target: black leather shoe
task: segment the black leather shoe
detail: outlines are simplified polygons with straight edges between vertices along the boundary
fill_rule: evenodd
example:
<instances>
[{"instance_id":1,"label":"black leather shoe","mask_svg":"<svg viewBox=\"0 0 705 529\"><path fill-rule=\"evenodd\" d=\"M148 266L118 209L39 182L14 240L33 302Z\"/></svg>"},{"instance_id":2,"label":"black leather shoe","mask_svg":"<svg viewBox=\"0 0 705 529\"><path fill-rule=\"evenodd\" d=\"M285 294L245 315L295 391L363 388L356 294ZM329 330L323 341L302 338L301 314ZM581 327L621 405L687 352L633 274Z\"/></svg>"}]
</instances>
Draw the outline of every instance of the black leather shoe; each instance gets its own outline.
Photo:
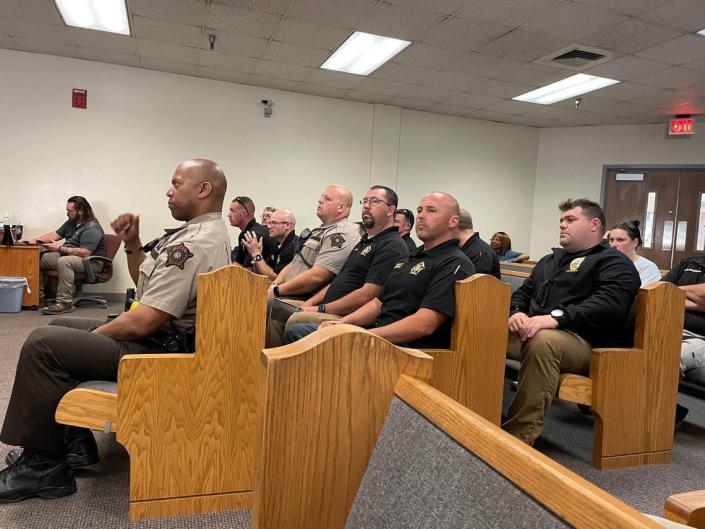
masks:
<instances>
[{"instance_id":1,"label":"black leather shoe","mask_svg":"<svg viewBox=\"0 0 705 529\"><path fill-rule=\"evenodd\" d=\"M14 464L0 472L0 503L11 503L34 497L49 499L62 497L74 493L76 489L76 482L71 468L64 459L49 458L34 450L25 450Z\"/></svg>"},{"instance_id":2,"label":"black leather shoe","mask_svg":"<svg viewBox=\"0 0 705 529\"><path fill-rule=\"evenodd\" d=\"M689 409L677 403L676 405L675 422L675 428L677 428L683 421L688 414L689 413Z\"/></svg>"},{"instance_id":3,"label":"black leather shoe","mask_svg":"<svg viewBox=\"0 0 705 529\"><path fill-rule=\"evenodd\" d=\"M99 463L99 456L96 441L90 430L74 427L67 427L64 438L66 446L66 462L73 468L80 468ZM5 461L9 467L18 460L22 453L22 449L18 448L10 451L7 455Z\"/></svg>"}]
</instances>

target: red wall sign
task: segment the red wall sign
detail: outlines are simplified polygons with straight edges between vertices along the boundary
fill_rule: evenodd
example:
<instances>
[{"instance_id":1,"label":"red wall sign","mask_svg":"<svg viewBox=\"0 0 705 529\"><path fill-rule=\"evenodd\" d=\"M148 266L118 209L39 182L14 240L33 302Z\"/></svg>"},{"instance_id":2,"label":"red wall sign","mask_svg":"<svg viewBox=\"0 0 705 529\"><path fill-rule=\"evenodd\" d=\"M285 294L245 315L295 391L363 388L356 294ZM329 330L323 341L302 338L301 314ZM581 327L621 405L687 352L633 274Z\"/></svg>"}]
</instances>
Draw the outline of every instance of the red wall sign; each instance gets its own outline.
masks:
<instances>
[{"instance_id":1,"label":"red wall sign","mask_svg":"<svg viewBox=\"0 0 705 529\"><path fill-rule=\"evenodd\" d=\"M73 89L72 94L72 107L76 108L87 109L87 90L79 89Z\"/></svg>"},{"instance_id":2,"label":"red wall sign","mask_svg":"<svg viewBox=\"0 0 705 529\"><path fill-rule=\"evenodd\" d=\"M694 134L694 127L693 129L694 122L694 118L675 118L670 120L669 131L669 135L690 135Z\"/></svg>"}]
</instances>

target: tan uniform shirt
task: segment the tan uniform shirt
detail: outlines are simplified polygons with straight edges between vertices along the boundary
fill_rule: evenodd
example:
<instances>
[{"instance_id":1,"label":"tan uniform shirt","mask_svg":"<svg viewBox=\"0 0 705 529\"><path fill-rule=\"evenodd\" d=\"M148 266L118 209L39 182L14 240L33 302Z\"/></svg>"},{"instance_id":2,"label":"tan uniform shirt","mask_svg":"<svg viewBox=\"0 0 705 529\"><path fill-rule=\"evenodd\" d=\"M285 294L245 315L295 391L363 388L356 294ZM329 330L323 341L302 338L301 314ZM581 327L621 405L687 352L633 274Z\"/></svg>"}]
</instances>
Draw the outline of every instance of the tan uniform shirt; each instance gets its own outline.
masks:
<instances>
[{"instance_id":1,"label":"tan uniform shirt","mask_svg":"<svg viewBox=\"0 0 705 529\"><path fill-rule=\"evenodd\" d=\"M337 275L342 269L350 253L361 238L357 226L349 222L345 218L331 224L321 226L312 230L311 234L299 252L295 256L286 277L286 282L314 266L321 267Z\"/></svg>"},{"instance_id":2,"label":"tan uniform shirt","mask_svg":"<svg viewBox=\"0 0 705 529\"><path fill-rule=\"evenodd\" d=\"M230 263L229 239L226 227L220 213L208 213L192 219L180 228L168 230L158 243L141 264L136 295L141 303L170 314L177 329L182 330L192 327L195 323L197 284L199 274L212 271ZM164 330L170 330L168 325Z\"/></svg>"}]
</instances>

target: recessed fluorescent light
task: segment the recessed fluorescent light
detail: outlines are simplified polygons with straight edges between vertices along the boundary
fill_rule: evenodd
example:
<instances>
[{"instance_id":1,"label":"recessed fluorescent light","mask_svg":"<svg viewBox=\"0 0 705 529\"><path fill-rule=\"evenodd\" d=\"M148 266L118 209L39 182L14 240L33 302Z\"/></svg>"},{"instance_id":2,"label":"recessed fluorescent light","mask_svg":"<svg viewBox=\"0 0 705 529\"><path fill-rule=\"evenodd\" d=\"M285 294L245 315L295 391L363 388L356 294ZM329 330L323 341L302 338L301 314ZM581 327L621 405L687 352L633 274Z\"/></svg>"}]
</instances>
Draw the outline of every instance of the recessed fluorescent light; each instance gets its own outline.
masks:
<instances>
[{"instance_id":1,"label":"recessed fluorescent light","mask_svg":"<svg viewBox=\"0 0 705 529\"><path fill-rule=\"evenodd\" d=\"M130 34L129 24L126 11L125 0L54 0L66 24L72 26L127 35Z\"/></svg>"},{"instance_id":2,"label":"recessed fluorescent light","mask_svg":"<svg viewBox=\"0 0 705 529\"><path fill-rule=\"evenodd\" d=\"M697 32L697 33L702 36L705 36L705 29L703 29Z\"/></svg>"},{"instance_id":3,"label":"recessed fluorescent light","mask_svg":"<svg viewBox=\"0 0 705 529\"><path fill-rule=\"evenodd\" d=\"M586 93L618 83L621 81L584 74L577 74L552 84L542 87L530 92L517 96L512 99L516 100L547 105L582 94Z\"/></svg>"},{"instance_id":4,"label":"recessed fluorescent light","mask_svg":"<svg viewBox=\"0 0 705 529\"><path fill-rule=\"evenodd\" d=\"M408 46L410 42L408 41L385 37L362 32L356 31L325 61L321 68L361 75L368 75Z\"/></svg>"}]
</instances>

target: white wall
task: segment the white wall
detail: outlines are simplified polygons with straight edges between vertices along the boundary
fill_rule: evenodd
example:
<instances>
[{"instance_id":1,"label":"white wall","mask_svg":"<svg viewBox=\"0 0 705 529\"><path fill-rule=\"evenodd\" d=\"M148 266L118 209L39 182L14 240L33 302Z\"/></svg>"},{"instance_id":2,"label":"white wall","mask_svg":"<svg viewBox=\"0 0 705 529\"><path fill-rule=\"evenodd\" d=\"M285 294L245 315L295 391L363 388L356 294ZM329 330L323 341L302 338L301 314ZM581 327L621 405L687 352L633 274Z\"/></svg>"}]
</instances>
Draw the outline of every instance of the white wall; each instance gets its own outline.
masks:
<instances>
[{"instance_id":1,"label":"white wall","mask_svg":"<svg viewBox=\"0 0 705 529\"><path fill-rule=\"evenodd\" d=\"M518 248L528 244L539 133L535 129L408 111L392 107L344 101L87 61L0 49L0 108L2 139L0 146L3 168L0 214L9 211L25 225L28 237L54 229L64 220L65 198L75 194L86 195L107 231L110 220L123 211L141 213L143 241L159 235L161 228L173 226L164 195L174 168L183 159L206 156L222 165L229 180L228 196L250 195L260 210L266 205L291 208L297 216L299 230L319 223L315 215L316 201L325 185L334 182L350 186L356 199L352 219L360 218L357 201L371 182L396 186L403 206L414 210L421 195L434 189L452 192L475 217L476 225L486 238L500 228L513 234ZM118 254L114 281L95 289L118 293L130 285L122 252ZM71 88L88 89L88 110L70 108ZM275 101L273 118L264 119L260 98Z\"/></svg>"},{"instance_id":2,"label":"white wall","mask_svg":"<svg viewBox=\"0 0 705 529\"><path fill-rule=\"evenodd\" d=\"M558 204L565 199L586 197L599 202L604 165L618 165L705 164L705 126L696 122L696 134L689 137L667 137L666 124L652 125L584 127L572 128L541 129L538 154L530 249L532 259L538 259L558 244Z\"/></svg>"}]
</instances>

